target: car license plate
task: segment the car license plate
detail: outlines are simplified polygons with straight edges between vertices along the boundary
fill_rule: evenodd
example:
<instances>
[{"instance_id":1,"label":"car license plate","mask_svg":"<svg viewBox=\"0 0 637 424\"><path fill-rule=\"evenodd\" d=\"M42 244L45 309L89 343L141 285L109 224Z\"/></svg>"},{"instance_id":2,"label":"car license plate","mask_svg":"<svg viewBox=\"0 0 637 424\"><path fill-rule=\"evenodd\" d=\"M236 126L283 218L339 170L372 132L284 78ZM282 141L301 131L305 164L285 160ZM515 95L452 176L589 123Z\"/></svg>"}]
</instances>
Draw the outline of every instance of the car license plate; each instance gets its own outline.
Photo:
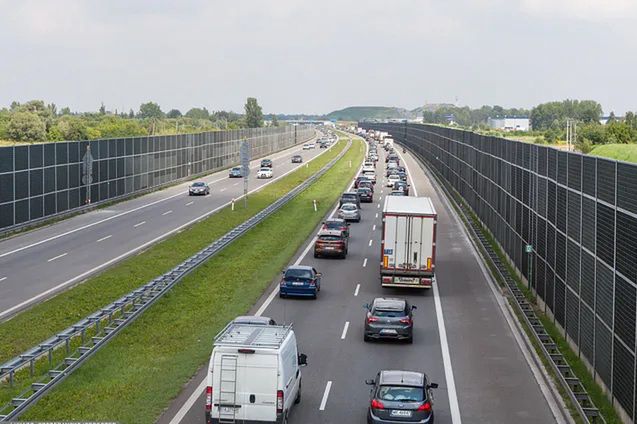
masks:
<instances>
[{"instance_id":1,"label":"car license plate","mask_svg":"<svg viewBox=\"0 0 637 424\"><path fill-rule=\"evenodd\" d=\"M334 247L325 247L325 250L334 250Z\"/></svg>"},{"instance_id":2,"label":"car license plate","mask_svg":"<svg viewBox=\"0 0 637 424\"><path fill-rule=\"evenodd\" d=\"M412 411L408 410L392 410L391 412L391 416L398 417L411 417L412 413Z\"/></svg>"},{"instance_id":3,"label":"car license plate","mask_svg":"<svg viewBox=\"0 0 637 424\"><path fill-rule=\"evenodd\" d=\"M293 282L292 284L295 286L301 286L305 284L302 282Z\"/></svg>"},{"instance_id":4,"label":"car license plate","mask_svg":"<svg viewBox=\"0 0 637 424\"><path fill-rule=\"evenodd\" d=\"M398 282L403 283L416 284L418 283L418 279L416 278L402 277L398 277Z\"/></svg>"},{"instance_id":5,"label":"car license plate","mask_svg":"<svg viewBox=\"0 0 637 424\"><path fill-rule=\"evenodd\" d=\"M396 335L397 333L397 331L393 329L384 329L380 331L381 335Z\"/></svg>"}]
</instances>

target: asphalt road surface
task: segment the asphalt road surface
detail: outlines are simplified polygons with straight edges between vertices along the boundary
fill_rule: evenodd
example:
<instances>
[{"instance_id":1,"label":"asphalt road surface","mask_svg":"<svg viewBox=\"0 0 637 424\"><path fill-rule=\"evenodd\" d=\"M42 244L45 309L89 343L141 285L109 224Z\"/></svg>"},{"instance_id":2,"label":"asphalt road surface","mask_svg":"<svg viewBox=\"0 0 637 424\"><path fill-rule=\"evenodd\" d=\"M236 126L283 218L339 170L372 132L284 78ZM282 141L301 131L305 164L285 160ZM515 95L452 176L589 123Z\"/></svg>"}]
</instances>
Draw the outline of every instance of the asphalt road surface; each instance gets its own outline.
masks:
<instances>
[{"instance_id":1,"label":"asphalt road surface","mask_svg":"<svg viewBox=\"0 0 637 424\"><path fill-rule=\"evenodd\" d=\"M437 288L424 292L381 288L379 278L381 219L384 198L389 192L383 185L384 159L377 164L378 180L373 204L362 204L362 222L352 223L348 258L344 259L313 259L310 241L294 262L313 266L322 272L322 289L317 300L278 298L276 281L252 311L285 323L293 323L299 344L299 351L308 355L309 365L302 370L302 402L291 411L290 423L364 423L369 402L369 387L364 384L364 379L373 378L380 369L400 369L424 371L441 386L435 392L435 423L548 423L563 422L562 412L536 378L522 348L499 306L502 299L492 288L460 224L432 187L424 172L410 155L404 155L412 181L412 195L431 197L438 212L437 257ZM415 311L414 344L363 342L364 304L379 296L396 296L406 298L419 308ZM159 420L161 424L191 424L204 422L204 384L205 368L201 370Z\"/></svg>"},{"instance_id":2,"label":"asphalt road surface","mask_svg":"<svg viewBox=\"0 0 637 424\"><path fill-rule=\"evenodd\" d=\"M0 319L5 319L34 303L39 302L70 286L80 283L89 276L143 249L220 208L243 194L243 178L228 178L228 170L223 170L200 179L209 182L211 193L207 196L188 196L188 183L184 183L105 208L91 211L30 232L0 241ZM274 178L257 180L256 173L260 164L260 159L251 162L251 171L248 190L253 191L275 180L297 168L326 150L318 148L304 151L300 144L289 149L270 156L273 161ZM291 164L291 155L301 154L304 160L302 164Z\"/></svg>"}]
</instances>

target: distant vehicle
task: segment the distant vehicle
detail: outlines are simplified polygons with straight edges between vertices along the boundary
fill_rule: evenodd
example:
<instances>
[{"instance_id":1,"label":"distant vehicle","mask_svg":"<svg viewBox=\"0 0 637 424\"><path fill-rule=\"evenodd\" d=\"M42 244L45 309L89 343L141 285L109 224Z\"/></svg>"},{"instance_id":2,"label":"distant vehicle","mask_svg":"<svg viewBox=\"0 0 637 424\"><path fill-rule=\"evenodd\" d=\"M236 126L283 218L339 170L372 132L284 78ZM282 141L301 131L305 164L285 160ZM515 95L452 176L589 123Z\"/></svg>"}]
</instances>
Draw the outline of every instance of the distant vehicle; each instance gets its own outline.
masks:
<instances>
[{"instance_id":1,"label":"distant vehicle","mask_svg":"<svg viewBox=\"0 0 637 424\"><path fill-rule=\"evenodd\" d=\"M399 181L395 183L394 182L393 190L396 190L404 192L405 196L409 194L409 189L410 185L407 182L403 181Z\"/></svg>"},{"instance_id":2,"label":"distant vehicle","mask_svg":"<svg viewBox=\"0 0 637 424\"><path fill-rule=\"evenodd\" d=\"M316 299L320 290L321 276L322 274L316 271L313 267L297 265L298 266L290 266L287 270L283 272L283 277L280 283L279 290L279 295L282 299L287 296L308 296Z\"/></svg>"},{"instance_id":3,"label":"distant vehicle","mask_svg":"<svg viewBox=\"0 0 637 424\"><path fill-rule=\"evenodd\" d=\"M260 167L262 168L266 167L271 168L273 167L273 163L271 159L263 159L261 162Z\"/></svg>"},{"instance_id":4,"label":"distant vehicle","mask_svg":"<svg viewBox=\"0 0 637 424\"><path fill-rule=\"evenodd\" d=\"M292 155L291 162L294 163L302 163L303 161L303 159L301 155L294 155L293 157Z\"/></svg>"},{"instance_id":5,"label":"distant vehicle","mask_svg":"<svg viewBox=\"0 0 637 424\"><path fill-rule=\"evenodd\" d=\"M369 341L372 339L387 339L404 340L410 343L413 341L413 311L416 307L410 305L405 299L391 298L377 298L371 303L364 306L366 310L366 314L364 326L364 341Z\"/></svg>"},{"instance_id":6,"label":"distant vehicle","mask_svg":"<svg viewBox=\"0 0 637 424\"><path fill-rule=\"evenodd\" d=\"M339 206L341 206L347 203L351 203L355 204L359 209L360 207L360 198L357 192L346 192L341 195Z\"/></svg>"},{"instance_id":7,"label":"distant vehicle","mask_svg":"<svg viewBox=\"0 0 637 424\"><path fill-rule=\"evenodd\" d=\"M243 177L242 172L242 168L240 167L234 167L230 169L229 174L229 178L241 178Z\"/></svg>"},{"instance_id":8,"label":"distant vehicle","mask_svg":"<svg viewBox=\"0 0 637 424\"><path fill-rule=\"evenodd\" d=\"M380 273L382 287L392 287L431 288L435 281L435 251L437 214L430 198L424 197L414 197L386 196L383 211L383 234L381 238L381 264Z\"/></svg>"},{"instance_id":9,"label":"distant vehicle","mask_svg":"<svg viewBox=\"0 0 637 424\"><path fill-rule=\"evenodd\" d=\"M386 163L391 162L396 162L397 165L399 165L399 159L398 155L394 154L389 154L385 159L385 161Z\"/></svg>"},{"instance_id":10,"label":"distant vehicle","mask_svg":"<svg viewBox=\"0 0 637 424\"><path fill-rule=\"evenodd\" d=\"M263 167L257 173L257 178L260 179L268 179L273 177L273 172L271 168Z\"/></svg>"},{"instance_id":11,"label":"distant vehicle","mask_svg":"<svg viewBox=\"0 0 637 424\"><path fill-rule=\"evenodd\" d=\"M369 172L364 172L363 175L364 176L368 178L374 185L376 182L376 176L375 172L371 172L367 171Z\"/></svg>"},{"instance_id":12,"label":"distant vehicle","mask_svg":"<svg viewBox=\"0 0 637 424\"><path fill-rule=\"evenodd\" d=\"M390 196L407 196L407 195L404 191L400 190L392 190L389 195Z\"/></svg>"},{"instance_id":13,"label":"distant vehicle","mask_svg":"<svg viewBox=\"0 0 637 424\"><path fill-rule=\"evenodd\" d=\"M402 181L406 182L408 178L407 173L403 171L397 171L398 175Z\"/></svg>"},{"instance_id":14,"label":"distant vehicle","mask_svg":"<svg viewBox=\"0 0 637 424\"><path fill-rule=\"evenodd\" d=\"M314 256L315 258L327 256L337 256L344 259L347 255L348 251L348 236L346 236L342 230L321 230L318 235L317 239L314 246Z\"/></svg>"},{"instance_id":15,"label":"distant vehicle","mask_svg":"<svg viewBox=\"0 0 637 424\"><path fill-rule=\"evenodd\" d=\"M272 319L268 317L252 315L247 316L239 316L234 319L231 323L238 324L264 325L276 325L276 322Z\"/></svg>"},{"instance_id":16,"label":"distant vehicle","mask_svg":"<svg viewBox=\"0 0 637 424\"><path fill-rule=\"evenodd\" d=\"M394 370L379 371L375 379L365 380L366 384L372 386L370 394L370 404L367 415L367 424L382 424L409 423L434 424L433 399L432 389L438 388L438 383L430 383L427 376L419 372Z\"/></svg>"},{"instance_id":17,"label":"distant vehicle","mask_svg":"<svg viewBox=\"0 0 637 424\"><path fill-rule=\"evenodd\" d=\"M355 204L351 203L344 203L340 208L338 212L338 217L343 219L347 221L351 221L360 222L361 218L360 210Z\"/></svg>"},{"instance_id":18,"label":"distant vehicle","mask_svg":"<svg viewBox=\"0 0 637 424\"><path fill-rule=\"evenodd\" d=\"M315 148L315 144L313 143L305 143L303 146L303 150L310 150Z\"/></svg>"},{"instance_id":19,"label":"distant vehicle","mask_svg":"<svg viewBox=\"0 0 637 424\"><path fill-rule=\"evenodd\" d=\"M330 141L326 140L327 141L324 141L320 143L319 144L319 148L328 148L330 144Z\"/></svg>"},{"instance_id":20,"label":"distant vehicle","mask_svg":"<svg viewBox=\"0 0 637 424\"><path fill-rule=\"evenodd\" d=\"M338 218L329 218L322 223L321 230L338 230L344 233L346 237L349 237L349 225L345 220Z\"/></svg>"},{"instance_id":21,"label":"distant vehicle","mask_svg":"<svg viewBox=\"0 0 637 424\"><path fill-rule=\"evenodd\" d=\"M372 163L372 165L367 165L369 164L365 163L362 168L362 171L363 173L368 172L375 172L375 167Z\"/></svg>"},{"instance_id":22,"label":"distant vehicle","mask_svg":"<svg viewBox=\"0 0 637 424\"><path fill-rule=\"evenodd\" d=\"M386 187L393 187L395 183L401 181L401 180L400 176L396 174L392 174L387 177Z\"/></svg>"},{"instance_id":23,"label":"distant vehicle","mask_svg":"<svg viewBox=\"0 0 637 424\"><path fill-rule=\"evenodd\" d=\"M307 365L307 355L299 354L295 334L291 326L231 323L216 336L207 371L205 398L205 415L207 424L217 424L221 422L281 423L287 421L293 405L300 402L302 376L300 368Z\"/></svg>"},{"instance_id":24,"label":"distant vehicle","mask_svg":"<svg viewBox=\"0 0 637 424\"><path fill-rule=\"evenodd\" d=\"M202 181L196 181L198 182L193 182L189 187L189 196L198 195L207 195L210 193L210 189L207 183Z\"/></svg>"},{"instance_id":25,"label":"distant vehicle","mask_svg":"<svg viewBox=\"0 0 637 424\"><path fill-rule=\"evenodd\" d=\"M367 181L371 183L371 181L368 177L363 175L358 175L360 176L357 176L354 182L354 188L358 188L361 182L363 181Z\"/></svg>"},{"instance_id":26,"label":"distant vehicle","mask_svg":"<svg viewBox=\"0 0 637 424\"><path fill-rule=\"evenodd\" d=\"M372 203L373 201L373 192L370 188L364 187L359 187L357 190L361 203Z\"/></svg>"},{"instance_id":27,"label":"distant vehicle","mask_svg":"<svg viewBox=\"0 0 637 424\"><path fill-rule=\"evenodd\" d=\"M372 192L373 194L374 190L374 186L372 182L368 180L364 180L359 183L357 188L369 188Z\"/></svg>"}]
</instances>

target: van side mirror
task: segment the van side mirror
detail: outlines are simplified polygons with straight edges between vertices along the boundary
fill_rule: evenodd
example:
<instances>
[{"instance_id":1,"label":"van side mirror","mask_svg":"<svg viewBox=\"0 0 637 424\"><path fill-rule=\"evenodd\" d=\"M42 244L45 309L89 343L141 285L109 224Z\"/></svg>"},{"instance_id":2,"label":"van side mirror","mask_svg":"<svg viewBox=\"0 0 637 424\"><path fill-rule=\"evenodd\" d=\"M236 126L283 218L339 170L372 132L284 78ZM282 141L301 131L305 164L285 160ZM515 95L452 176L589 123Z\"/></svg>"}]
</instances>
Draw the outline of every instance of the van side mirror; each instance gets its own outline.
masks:
<instances>
[{"instance_id":1,"label":"van side mirror","mask_svg":"<svg viewBox=\"0 0 637 424\"><path fill-rule=\"evenodd\" d=\"M375 380L373 379L366 379L365 382L366 385L375 385Z\"/></svg>"},{"instance_id":2,"label":"van side mirror","mask_svg":"<svg viewBox=\"0 0 637 424\"><path fill-rule=\"evenodd\" d=\"M302 353L298 355L298 365L301 366L307 366L307 355Z\"/></svg>"},{"instance_id":3,"label":"van side mirror","mask_svg":"<svg viewBox=\"0 0 637 424\"><path fill-rule=\"evenodd\" d=\"M435 389L436 389L440 386L436 383L432 383L428 385L428 388Z\"/></svg>"}]
</instances>

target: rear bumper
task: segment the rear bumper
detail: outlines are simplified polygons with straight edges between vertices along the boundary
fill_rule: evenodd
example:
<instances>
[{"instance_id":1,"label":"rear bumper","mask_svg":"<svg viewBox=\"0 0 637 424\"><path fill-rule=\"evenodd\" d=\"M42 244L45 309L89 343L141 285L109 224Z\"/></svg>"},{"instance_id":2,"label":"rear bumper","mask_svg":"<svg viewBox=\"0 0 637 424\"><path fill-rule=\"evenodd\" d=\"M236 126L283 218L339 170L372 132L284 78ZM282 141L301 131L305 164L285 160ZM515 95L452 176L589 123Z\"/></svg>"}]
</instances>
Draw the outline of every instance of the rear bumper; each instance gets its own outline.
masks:
<instances>
[{"instance_id":1,"label":"rear bumper","mask_svg":"<svg viewBox=\"0 0 637 424\"><path fill-rule=\"evenodd\" d=\"M396 334L381 334L381 330L384 328L376 328L366 327L364 335L371 339L403 340L410 339L413 335L413 327L407 328L393 328L391 329L396 330Z\"/></svg>"},{"instance_id":2,"label":"rear bumper","mask_svg":"<svg viewBox=\"0 0 637 424\"><path fill-rule=\"evenodd\" d=\"M316 297L318 290L315 288L312 289L302 288L280 287L279 291L282 295L286 296L303 297Z\"/></svg>"},{"instance_id":3,"label":"rear bumper","mask_svg":"<svg viewBox=\"0 0 637 424\"><path fill-rule=\"evenodd\" d=\"M341 249L329 249L331 250L323 249L319 249L315 248L313 252L317 255L324 256L341 256L345 254L345 251Z\"/></svg>"},{"instance_id":4,"label":"rear bumper","mask_svg":"<svg viewBox=\"0 0 637 424\"><path fill-rule=\"evenodd\" d=\"M423 420L413 421L405 421L385 420L378 417L373 414L371 410L368 410L367 419L367 424L428 424L433 422L433 413Z\"/></svg>"},{"instance_id":5,"label":"rear bumper","mask_svg":"<svg viewBox=\"0 0 637 424\"><path fill-rule=\"evenodd\" d=\"M275 421L267 421L245 420L241 420L237 419L236 422L238 424L264 424L268 423L279 424L283 422L283 420L282 415L279 419L278 417ZM220 422L219 418L212 418L210 417L210 413L206 413L206 424L219 424Z\"/></svg>"}]
</instances>

